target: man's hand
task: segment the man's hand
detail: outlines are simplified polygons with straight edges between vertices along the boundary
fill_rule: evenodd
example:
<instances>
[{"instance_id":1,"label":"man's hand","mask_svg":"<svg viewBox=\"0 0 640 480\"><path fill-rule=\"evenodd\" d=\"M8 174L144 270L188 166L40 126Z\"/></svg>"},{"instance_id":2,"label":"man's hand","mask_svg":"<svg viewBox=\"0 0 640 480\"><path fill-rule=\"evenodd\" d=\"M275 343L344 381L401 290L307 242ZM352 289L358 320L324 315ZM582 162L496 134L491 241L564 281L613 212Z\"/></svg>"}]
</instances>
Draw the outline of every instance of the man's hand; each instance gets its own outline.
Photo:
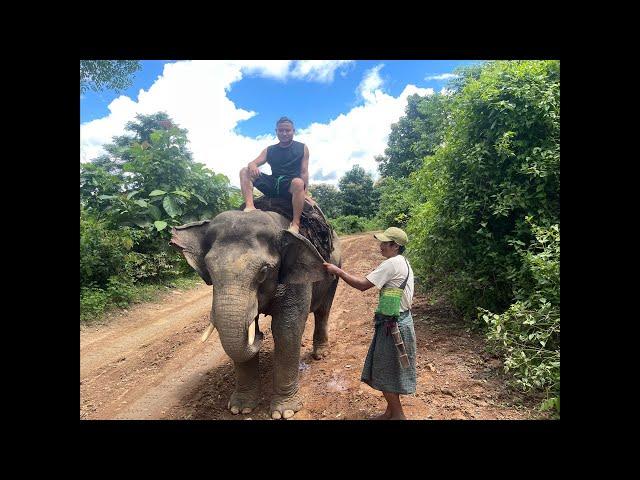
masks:
<instances>
[{"instance_id":1,"label":"man's hand","mask_svg":"<svg viewBox=\"0 0 640 480\"><path fill-rule=\"evenodd\" d=\"M256 165L252 162L251 161L248 165L249 174L252 181L258 178L260 174L260 171Z\"/></svg>"},{"instance_id":2,"label":"man's hand","mask_svg":"<svg viewBox=\"0 0 640 480\"><path fill-rule=\"evenodd\" d=\"M323 266L328 273L331 274L338 275L338 273L341 269L335 265L331 264L332 263L323 262Z\"/></svg>"}]
</instances>

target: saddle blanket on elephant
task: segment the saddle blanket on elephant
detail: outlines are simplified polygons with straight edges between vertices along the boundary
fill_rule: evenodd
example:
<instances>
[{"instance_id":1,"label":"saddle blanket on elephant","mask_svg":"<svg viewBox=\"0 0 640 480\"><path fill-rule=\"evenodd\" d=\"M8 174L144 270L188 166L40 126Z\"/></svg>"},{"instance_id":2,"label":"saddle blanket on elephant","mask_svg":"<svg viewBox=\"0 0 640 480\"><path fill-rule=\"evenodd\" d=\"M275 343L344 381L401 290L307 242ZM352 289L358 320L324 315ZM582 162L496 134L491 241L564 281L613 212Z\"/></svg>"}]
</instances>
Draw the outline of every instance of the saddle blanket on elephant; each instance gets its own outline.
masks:
<instances>
[{"instance_id":1,"label":"saddle blanket on elephant","mask_svg":"<svg viewBox=\"0 0 640 480\"><path fill-rule=\"evenodd\" d=\"M330 256L333 249L333 229L326 219L324 214L316 202L306 198L301 217L299 233L310 241L321 255L325 261L329 262ZM286 199L263 196L255 199L254 204L256 208L265 211L272 211L281 214L289 220L293 219L293 209L290 198ZM240 206L240 210L244 209L245 205L244 203Z\"/></svg>"}]
</instances>

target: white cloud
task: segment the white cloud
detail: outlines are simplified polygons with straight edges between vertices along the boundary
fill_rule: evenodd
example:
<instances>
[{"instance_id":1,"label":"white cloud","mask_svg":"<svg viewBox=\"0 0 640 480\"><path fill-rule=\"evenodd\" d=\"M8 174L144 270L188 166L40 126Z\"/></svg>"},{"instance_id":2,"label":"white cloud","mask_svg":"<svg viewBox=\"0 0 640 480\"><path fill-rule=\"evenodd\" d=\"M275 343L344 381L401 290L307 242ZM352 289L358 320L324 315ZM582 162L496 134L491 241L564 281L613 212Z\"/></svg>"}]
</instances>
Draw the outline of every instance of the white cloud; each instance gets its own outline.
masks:
<instances>
[{"instance_id":1,"label":"white cloud","mask_svg":"<svg viewBox=\"0 0 640 480\"><path fill-rule=\"evenodd\" d=\"M457 78L459 78L459 75L450 73L443 73L445 74L434 75L425 77L425 80L447 80Z\"/></svg>"},{"instance_id":2,"label":"white cloud","mask_svg":"<svg viewBox=\"0 0 640 480\"><path fill-rule=\"evenodd\" d=\"M363 98L367 102L376 102L376 93L382 93L381 87L384 83L378 72L384 67L384 64L379 64L366 72L364 78L358 86L356 90L359 96Z\"/></svg>"},{"instance_id":3,"label":"white cloud","mask_svg":"<svg viewBox=\"0 0 640 480\"><path fill-rule=\"evenodd\" d=\"M307 80L328 83L333 82L335 71L341 67L353 63L353 61L347 60L338 60L334 61L320 60L306 60L302 61L298 61L290 74L295 78L303 78ZM344 73L344 69L342 69L342 73Z\"/></svg>"},{"instance_id":4,"label":"white cloud","mask_svg":"<svg viewBox=\"0 0 640 480\"><path fill-rule=\"evenodd\" d=\"M277 142L275 135L265 135L254 138L243 136L234 131L239 122L255 116L257 112L240 109L226 96L231 85L250 73L284 79L293 63L286 61L183 61L165 65L163 73L147 91L140 90L137 102L125 96L120 96L109 105L109 116L81 124L81 161L87 161L102 153L102 144L111 143L113 136L124 134L124 125L135 118L136 113L149 114L164 110L180 127L188 130L189 146L195 161L203 163L216 172L225 174L235 186L239 186L238 171L258 155L263 148ZM310 151L310 180L316 173L318 178L311 183L322 181L335 185L343 174L357 164L377 177L377 165L373 156L384 154L391 125L404 114L407 96L416 93L423 95L433 94L434 90L408 85L397 98L384 92L379 72L383 65L379 65L368 71L357 90L364 101L325 124L315 123L304 129L297 129L295 139L307 144ZM300 61L293 69L317 79L328 78L330 65L318 63L300 67ZM332 73L341 66L334 63Z\"/></svg>"},{"instance_id":5,"label":"white cloud","mask_svg":"<svg viewBox=\"0 0 640 480\"><path fill-rule=\"evenodd\" d=\"M248 61L243 61L227 62L231 65L239 66L246 74L253 74L283 80L287 78L290 74L290 67L294 62L287 60L250 60Z\"/></svg>"},{"instance_id":6,"label":"white cloud","mask_svg":"<svg viewBox=\"0 0 640 480\"><path fill-rule=\"evenodd\" d=\"M338 175L333 179L322 180L326 183L337 184L340 177L357 164L377 178L377 163L373 158L384 153L391 127L404 113L408 96L413 94L430 95L434 93L433 89L420 88L408 84L398 97L390 96L375 86L381 86L375 79L380 68L376 67L374 72L369 72L361 84L361 90L366 104L357 106L345 114L342 114L327 124L314 123L305 129L297 131L296 139L307 144L310 151L310 183L320 182L320 176L335 171ZM318 179L314 182L312 179L315 173Z\"/></svg>"}]
</instances>

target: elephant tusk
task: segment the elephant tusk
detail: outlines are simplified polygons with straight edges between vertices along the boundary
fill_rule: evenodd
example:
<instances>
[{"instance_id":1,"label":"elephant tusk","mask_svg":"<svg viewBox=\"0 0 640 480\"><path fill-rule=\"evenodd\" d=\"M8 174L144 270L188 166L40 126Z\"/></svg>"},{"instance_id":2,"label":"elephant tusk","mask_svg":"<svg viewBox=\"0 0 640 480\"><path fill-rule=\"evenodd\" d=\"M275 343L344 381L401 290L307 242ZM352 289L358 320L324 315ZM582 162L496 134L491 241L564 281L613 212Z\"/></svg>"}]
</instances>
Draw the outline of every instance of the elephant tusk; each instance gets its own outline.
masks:
<instances>
[{"instance_id":1,"label":"elephant tusk","mask_svg":"<svg viewBox=\"0 0 640 480\"><path fill-rule=\"evenodd\" d=\"M211 312L210 317L210 323L206 329L201 337L201 342L204 343L209 337L214 330L215 326L211 317L213 312ZM214 291L212 288L212 296L214 295Z\"/></svg>"},{"instance_id":2,"label":"elephant tusk","mask_svg":"<svg viewBox=\"0 0 640 480\"><path fill-rule=\"evenodd\" d=\"M255 320L249 325L248 330L248 344L251 345L253 344L255 337Z\"/></svg>"},{"instance_id":3,"label":"elephant tusk","mask_svg":"<svg viewBox=\"0 0 640 480\"><path fill-rule=\"evenodd\" d=\"M200 341L204 343L209 337L213 331L214 331L215 327L214 325L210 323L207 328L203 334Z\"/></svg>"}]
</instances>

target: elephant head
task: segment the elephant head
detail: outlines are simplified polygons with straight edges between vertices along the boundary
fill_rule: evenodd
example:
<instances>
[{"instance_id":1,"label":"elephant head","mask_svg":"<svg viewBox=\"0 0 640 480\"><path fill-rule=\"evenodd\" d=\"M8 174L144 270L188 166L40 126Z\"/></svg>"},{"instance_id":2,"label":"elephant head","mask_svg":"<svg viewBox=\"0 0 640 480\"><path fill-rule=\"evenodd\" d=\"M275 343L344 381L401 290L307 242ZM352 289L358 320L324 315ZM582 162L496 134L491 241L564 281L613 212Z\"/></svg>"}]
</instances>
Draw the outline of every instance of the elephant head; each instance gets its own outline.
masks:
<instances>
[{"instance_id":1,"label":"elephant head","mask_svg":"<svg viewBox=\"0 0 640 480\"><path fill-rule=\"evenodd\" d=\"M218 330L223 348L234 362L246 362L259 351L264 336L258 329L257 319L259 313L268 313L277 290L282 284L314 282L330 278L322 266L323 259L312 244L303 236L286 231L289 222L279 214L257 210L252 212L231 211L223 212L210 221L196 222L173 228L170 245L182 252L189 264L208 285L212 285L214 294L211 315L211 324Z\"/></svg>"}]
</instances>

